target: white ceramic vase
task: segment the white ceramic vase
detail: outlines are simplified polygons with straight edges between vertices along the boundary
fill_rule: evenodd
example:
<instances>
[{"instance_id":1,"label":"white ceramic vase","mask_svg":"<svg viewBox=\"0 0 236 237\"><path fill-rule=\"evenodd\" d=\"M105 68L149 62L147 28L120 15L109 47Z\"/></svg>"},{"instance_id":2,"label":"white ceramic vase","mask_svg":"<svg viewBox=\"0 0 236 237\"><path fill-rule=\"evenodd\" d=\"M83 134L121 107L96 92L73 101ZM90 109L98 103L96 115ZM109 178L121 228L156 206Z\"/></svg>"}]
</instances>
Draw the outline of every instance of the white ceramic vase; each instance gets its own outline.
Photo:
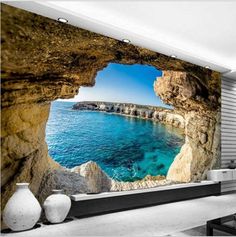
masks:
<instances>
[{"instance_id":1,"label":"white ceramic vase","mask_svg":"<svg viewBox=\"0 0 236 237\"><path fill-rule=\"evenodd\" d=\"M62 195L62 190L52 190L53 194L48 197L45 201L43 205L45 212L46 217L49 222L52 223L59 223L64 221L68 214L71 206L71 201L69 197L67 195L63 194Z\"/></svg>"},{"instance_id":2,"label":"white ceramic vase","mask_svg":"<svg viewBox=\"0 0 236 237\"><path fill-rule=\"evenodd\" d=\"M28 187L30 185L27 183L18 183L16 184L17 188L15 192L8 201L3 212L3 220L4 222L11 230L16 231L20 231L29 229L33 228L39 219L41 214L41 207L38 201Z\"/></svg>"}]
</instances>

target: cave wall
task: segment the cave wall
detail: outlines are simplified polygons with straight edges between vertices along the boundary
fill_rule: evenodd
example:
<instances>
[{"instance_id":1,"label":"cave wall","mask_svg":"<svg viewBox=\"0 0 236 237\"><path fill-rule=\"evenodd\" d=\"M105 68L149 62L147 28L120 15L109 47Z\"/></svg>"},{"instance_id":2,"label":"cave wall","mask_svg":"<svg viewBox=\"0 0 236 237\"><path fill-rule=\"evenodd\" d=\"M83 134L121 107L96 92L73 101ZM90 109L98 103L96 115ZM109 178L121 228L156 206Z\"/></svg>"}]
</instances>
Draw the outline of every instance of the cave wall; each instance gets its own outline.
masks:
<instances>
[{"instance_id":1,"label":"cave wall","mask_svg":"<svg viewBox=\"0 0 236 237\"><path fill-rule=\"evenodd\" d=\"M156 94L160 96L164 102L173 105L178 110L183 111L185 122L185 143L182 147L180 153L176 156L174 161L170 167L167 175L167 179L182 182L187 182L205 179L207 171L220 164L220 124L221 120L220 113L220 79L217 74L212 75L212 79L215 78L215 82L213 84L211 80L204 82L184 73L186 72L164 72L163 76L155 81L154 88Z\"/></svg>"},{"instance_id":2,"label":"cave wall","mask_svg":"<svg viewBox=\"0 0 236 237\"><path fill-rule=\"evenodd\" d=\"M41 180L46 170L58 168L60 166L52 160L48 155L48 149L45 140L45 130L50 108L50 103L21 104L2 108L1 113L1 184L2 206L5 206L6 202L15 190L15 183L20 182L29 182L31 190L35 193L37 193L41 184Z\"/></svg>"},{"instance_id":3,"label":"cave wall","mask_svg":"<svg viewBox=\"0 0 236 237\"><path fill-rule=\"evenodd\" d=\"M177 157L168 175L170 179L181 179L188 180L194 177L200 177L204 172L203 167L198 175L193 174L197 168L199 161L202 168L205 163L209 167L213 165L218 150L217 145L212 145L213 138L216 133L218 121L216 115L220 105L219 99L220 95L220 74L213 71L139 47L68 25L16 8L1 4L1 48L2 52L1 81L2 92L1 101L2 110L1 125L1 144L2 204L3 209L10 196L14 191L16 182L30 182L30 188L35 194L40 196L41 191L40 187L44 177L51 170L60 169L58 165L48 156L47 145L45 141L45 128L50 108L50 102L59 98L73 98L78 92L80 86L93 86L97 72L105 67L111 62L126 64L142 64L151 65L163 71L163 77L157 80L155 84L155 91L166 103L171 104L177 109L184 112L189 122L186 129L187 139L186 148L182 148L181 155L188 149L192 149L192 155ZM204 117L211 125L212 129L211 133L206 132L208 141L201 145L195 139L194 129L200 131L196 124ZM200 161L202 156L197 156L200 147L211 154L208 160ZM182 168L182 158L186 164L184 169L190 173L184 178L179 178ZM199 135L203 141L205 135Z\"/></svg>"}]
</instances>

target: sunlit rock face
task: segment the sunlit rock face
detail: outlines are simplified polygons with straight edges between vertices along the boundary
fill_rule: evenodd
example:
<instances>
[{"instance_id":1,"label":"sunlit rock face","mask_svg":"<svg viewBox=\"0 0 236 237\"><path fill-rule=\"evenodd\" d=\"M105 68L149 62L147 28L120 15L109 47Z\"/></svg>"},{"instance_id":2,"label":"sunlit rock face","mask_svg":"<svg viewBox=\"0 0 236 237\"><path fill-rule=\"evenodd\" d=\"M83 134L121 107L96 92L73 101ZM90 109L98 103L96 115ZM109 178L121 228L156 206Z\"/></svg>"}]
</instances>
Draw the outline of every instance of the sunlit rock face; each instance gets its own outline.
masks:
<instances>
[{"instance_id":1,"label":"sunlit rock face","mask_svg":"<svg viewBox=\"0 0 236 237\"><path fill-rule=\"evenodd\" d=\"M144 189L151 188L159 186L175 184L176 183L175 181L167 180L165 176L158 175L156 176L147 175L145 178L132 182L121 182L113 180L112 179L111 186L110 192L111 191L126 191L131 190Z\"/></svg>"},{"instance_id":2,"label":"sunlit rock face","mask_svg":"<svg viewBox=\"0 0 236 237\"><path fill-rule=\"evenodd\" d=\"M88 192L93 193L97 193L106 191L110 191L111 184L111 180L107 175L105 172L103 172L99 165L96 164L96 162L90 161L86 163L76 167L72 168L71 171L77 173L85 179L87 183L88 191Z\"/></svg>"},{"instance_id":3,"label":"sunlit rock face","mask_svg":"<svg viewBox=\"0 0 236 237\"><path fill-rule=\"evenodd\" d=\"M109 177L100 167L96 162L90 161L88 162L70 169L71 173L74 173L79 174L80 177L83 178L86 184L87 190L86 192L91 193L97 193L109 191L123 191L139 189L157 187L155 186L161 185L165 185L174 184L175 182L168 180L166 180L165 176L158 175L156 176L152 176L148 175L144 178L143 179L132 182L123 182L117 181Z\"/></svg>"},{"instance_id":4,"label":"sunlit rock face","mask_svg":"<svg viewBox=\"0 0 236 237\"><path fill-rule=\"evenodd\" d=\"M211 73L211 77L203 76L199 77L190 73L185 72L173 71L164 71L162 77L157 79L154 84L154 89L156 93L165 103L173 105L177 109L185 112L190 111L197 111L206 114L210 111L214 111L219 109L220 105L221 82L219 73L213 72Z\"/></svg>"},{"instance_id":5,"label":"sunlit rock face","mask_svg":"<svg viewBox=\"0 0 236 237\"><path fill-rule=\"evenodd\" d=\"M184 129L185 127L185 121L183 115L183 113L179 112L181 111L177 112L174 110L160 107L144 105L140 105L129 103L118 103L110 102L90 101L86 101L82 102L79 102L73 105L73 109L76 110L82 110L101 111L109 113L121 114L122 115L136 117L146 119L148 119L166 124L171 125L178 128Z\"/></svg>"},{"instance_id":6,"label":"sunlit rock face","mask_svg":"<svg viewBox=\"0 0 236 237\"><path fill-rule=\"evenodd\" d=\"M172 105L176 108L184 113L185 123L185 143L181 149L180 153L176 157L169 170L167 175L167 179L182 182L187 182L204 179L206 176L206 172L216 164L220 157L220 80L219 75L216 74L206 81L188 75L188 74L180 72L164 72L162 78L157 79L154 85L154 89L157 95L159 95L163 101Z\"/></svg>"},{"instance_id":7,"label":"sunlit rock face","mask_svg":"<svg viewBox=\"0 0 236 237\"><path fill-rule=\"evenodd\" d=\"M47 145L45 141L45 130L50 108L50 103L39 103L37 104L22 104L9 107L4 107L1 112L1 170L2 202L3 206L15 190L15 183L20 182L29 182L31 190L36 194L41 184L41 180L46 170L58 168L60 166L48 156L48 152Z\"/></svg>"},{"instance_id":8,"label":"sunlit rock face","mask_svg":"<svg viewBox=\"0 0 236 237\"><path fill-rule=\"evenodd\" d=\"M217 90L219 75L207 69L145 49L65 24L25 11L1 4L1 55L2 63L1 67L2 89L1 101L2 109L2 149L1 153L2 157L1 167L2 173L2 209L14 191L16 182L29 182L33 192L40 197L43 193L41 187L54 187L53 182L57 182L58 189L60 185L59 173L47 180L43 179L53 170L59 169L59 165L54 162L48 156L47 145L45 141L45 128L50 107L50 102L59 98L71 98L77 94L80 86L93 86L97 72L107 66L109 62L128 64L144 64L151 65L163 71L164 75L160 84L155 86L156 93L167 103L172 104L176 108L190 111L200 109L199 116L203 116L203 111L206 110L205 116L212 127L216 128L215 115L218 108L217 97L213 92ZM217 142L212 143L212 138L217 135L216 129L210 133L208 131L202 134L198 134L200 143L196 143L194 138L190 138L188 125L186 131L190 144L194 141L195 147L191 146L192 150L198 147L212 154L211 166L216 156L212 149L218 150ZM170 80L166 77L170 77L175 84L164 82ZM211 114L207 114L211 107L215 107ZM195 156L192 157L191 168L195 162ZM143 111L141 116L147 116ZM194 122L195 117L189 120ZM83 184L81 189L86 190ZM156 88L160 86L160 91Z\"/></svg>"}]
</instances>

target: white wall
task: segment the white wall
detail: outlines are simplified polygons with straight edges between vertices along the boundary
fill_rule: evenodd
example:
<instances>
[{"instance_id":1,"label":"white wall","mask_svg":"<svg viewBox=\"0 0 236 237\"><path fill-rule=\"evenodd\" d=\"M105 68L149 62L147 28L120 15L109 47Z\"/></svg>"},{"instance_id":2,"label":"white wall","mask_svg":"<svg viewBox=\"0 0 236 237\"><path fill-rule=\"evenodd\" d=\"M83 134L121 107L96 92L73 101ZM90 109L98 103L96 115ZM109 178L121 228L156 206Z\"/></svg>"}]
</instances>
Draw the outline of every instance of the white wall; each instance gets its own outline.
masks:
<instances>
[{"instance_id":1,"label":"white wall","mask_svg":"<svg viewBox=\"0 0 236 237\"><path fill-rule=\"evenodd\" d=\"M221 167L223 168L227 168L228 164L229 164L230 160L235 160L235 164L236 162L236 80L232 79L224 78L222 78L222 89L221 87L222 95L221 119L222 117L221 124ZM231 181L229 182L223 182L221 187L223 193L224 192L235 190L236 192L236 181Z\"/></svg>"}]
</instances>

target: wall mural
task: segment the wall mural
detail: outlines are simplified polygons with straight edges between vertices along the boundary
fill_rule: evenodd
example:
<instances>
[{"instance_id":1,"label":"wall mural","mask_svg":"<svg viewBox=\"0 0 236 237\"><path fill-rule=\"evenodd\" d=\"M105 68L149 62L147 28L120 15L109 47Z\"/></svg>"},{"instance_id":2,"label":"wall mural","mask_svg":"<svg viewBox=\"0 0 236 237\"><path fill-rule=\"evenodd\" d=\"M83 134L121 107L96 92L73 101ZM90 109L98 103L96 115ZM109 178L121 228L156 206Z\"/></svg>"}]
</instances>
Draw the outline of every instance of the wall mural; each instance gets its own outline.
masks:
<instances>
[{"instance_id":1,"label":"wall mural","mask_svg":"<svg viewBox=\"0 0 236 237\"><path fill-rule=\"evenodd\" d=\"M85 30L68 25L25 11L2 4L2 45L2 95L1 100L2 106L1 161L2 181L2 209L15 189L16 182L29 182L31 190L41 202L50 194L52 189L63 189L68 194L127 190L194 181L205 179L207 171L219 163L220 155L220 74L211 70L193 64Z\"/></svg>"}]
</instances>

